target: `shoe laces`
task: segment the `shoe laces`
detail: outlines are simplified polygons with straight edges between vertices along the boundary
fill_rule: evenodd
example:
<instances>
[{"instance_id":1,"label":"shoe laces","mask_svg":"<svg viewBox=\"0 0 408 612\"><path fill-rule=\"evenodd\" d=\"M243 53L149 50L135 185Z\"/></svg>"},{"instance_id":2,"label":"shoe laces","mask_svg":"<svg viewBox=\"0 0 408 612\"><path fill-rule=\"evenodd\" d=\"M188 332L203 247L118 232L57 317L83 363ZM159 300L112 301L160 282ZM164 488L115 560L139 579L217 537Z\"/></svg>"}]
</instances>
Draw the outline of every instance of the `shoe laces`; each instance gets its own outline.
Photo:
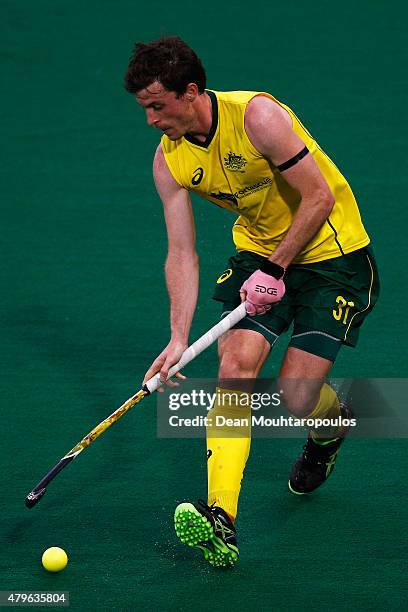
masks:
<instances>
[{"instance_id":1,"label":"shoe laces","mask_svg":"<svg viewBox=\"0 0 408 612\"><path fill-rule=\"evenodd\" d=\"M198 503L201 507L210 512L213 513L215 506L215 502L214 502L210 505L207 504L204 500L200 499L198 499Z\"/></svg>"},{"instance_id":2,"label":"shoe laces","mask_svg":"<svg viewBox=\"0 0 408 612\"><path fill-rule=\"evenodd\" d=\"M310 463L317 465L327 464L331 459L332 454L329 450L329 446L320 446L313 442L313 441L310 437L303 447L303 456L304 460Z\"/></svg>"},{"instance_id":3,"label":"shoe laces","mask_svg":"<svg viewBox=\"0 0 408 612\"><path fill-rule=\"evenodd\" d=\"M214 501L210 506L203 499L198 499L198 504L206 511L212 515L216 529L221 531L223 538L230 533L235 536L235 530L234 525L227 513L223 509L218 507ZM217 508L222 512L217 512L216 508ZM229 526L231 523L232 529Z\"/></svg>"}]
</instances>

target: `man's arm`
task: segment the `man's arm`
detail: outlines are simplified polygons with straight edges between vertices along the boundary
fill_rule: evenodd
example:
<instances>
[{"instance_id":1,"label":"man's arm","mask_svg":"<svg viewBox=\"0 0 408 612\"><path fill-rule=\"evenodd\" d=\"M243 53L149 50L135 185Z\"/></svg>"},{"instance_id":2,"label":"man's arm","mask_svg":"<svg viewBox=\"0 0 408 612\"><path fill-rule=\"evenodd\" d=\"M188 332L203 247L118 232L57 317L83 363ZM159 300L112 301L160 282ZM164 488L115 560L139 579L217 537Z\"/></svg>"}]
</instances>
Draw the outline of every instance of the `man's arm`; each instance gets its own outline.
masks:
<instances>
[{"instance_id":1,"label":"man's arm","mask_svg":"<svg viewBox=\"0 0 408 612\"><path fill-rule=\"evenodd\" d=\"M286 170L282 170L282 175L289 184L298 191L301 197L301 202L288 233L269 259L286 269L296 256L314 236L322 226L332 210L334 203L334 197L325 179L317 165L312 155L308 153L296 163ZM290 117L286 111L271 99L264 96L257 96L250 101L247 107L245 117L245 128L252 143L259 152L276 166L280 166L300 153L306 145L293 130Z\"/></svg>"},{"instance_id":2,"label":"man's arm","mask_svg":"<svg viewBox=\"0 0 408 612\"><path fill-rule=\"evenodd\" d=\"M145 376L145 381L159 371L162 381L167 378L169 368L178 361L188 344L188 339L197 300L199 275L198 258L195 247L195 227L190 197L188 191L176 183L169 170L160 144L156 151L153 166L153 171L156 187L163 204L168 240L168 253L165 266L166 282L170 300L170 320L171 336L169 344L153 363Z\"/></svg>"}]
</instances>

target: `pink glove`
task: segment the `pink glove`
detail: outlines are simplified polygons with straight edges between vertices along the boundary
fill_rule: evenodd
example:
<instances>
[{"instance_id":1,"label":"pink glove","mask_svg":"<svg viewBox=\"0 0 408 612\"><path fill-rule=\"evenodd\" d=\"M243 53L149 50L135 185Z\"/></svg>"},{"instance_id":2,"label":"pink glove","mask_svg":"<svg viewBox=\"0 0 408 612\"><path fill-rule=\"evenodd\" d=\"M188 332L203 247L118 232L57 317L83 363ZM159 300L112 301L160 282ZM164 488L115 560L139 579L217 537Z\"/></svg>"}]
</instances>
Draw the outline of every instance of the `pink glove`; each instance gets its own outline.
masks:
<instances>
[{"instance_id":1,"label":"pink glove","mask_svg":"<svg viewBox=\"0 0 408 612\"><path fill-rule=\"evenodd\" d=\"M281 300L285 293L285 285L282 279L285 272L284 268L273 262L266 260L243 284L240 290L241 293L245 293L246 303L246 310L249 315L263 314L269 310L273 304L277 303Z\"/></svg>"}]
</instances>

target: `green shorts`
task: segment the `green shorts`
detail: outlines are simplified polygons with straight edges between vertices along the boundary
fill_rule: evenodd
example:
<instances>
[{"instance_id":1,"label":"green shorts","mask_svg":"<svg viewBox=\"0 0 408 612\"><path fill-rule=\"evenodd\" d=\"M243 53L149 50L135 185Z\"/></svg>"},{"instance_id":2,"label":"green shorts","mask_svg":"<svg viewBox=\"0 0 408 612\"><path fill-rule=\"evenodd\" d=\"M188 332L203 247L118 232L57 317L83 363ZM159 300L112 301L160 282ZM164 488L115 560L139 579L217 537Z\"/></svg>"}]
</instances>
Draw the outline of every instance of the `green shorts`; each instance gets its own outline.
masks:
<instances>
[{"instance_id":1,"label":"green shorts","mask_svg":"<svg viewBox=\"0 0 408 612\"><path fill-rule=\"evenodd\" d=\"M379 286L378 273L371 247L366 247L346 255L312 264L294 264L289 266L284 278L286 292L282 300L267 313L251 317L247 316L234 327L259 331L273 346L276 339L294 323L290 345L334 361L339 349L343 345L356 346L361 325L375 304L379 294ZM240 304L239 290L244 281L257 269L265 258L252 252L241 251L229 259L227 268L218 279L213 298L223 303L223 316Z\"/></svg>"}]
</instances>

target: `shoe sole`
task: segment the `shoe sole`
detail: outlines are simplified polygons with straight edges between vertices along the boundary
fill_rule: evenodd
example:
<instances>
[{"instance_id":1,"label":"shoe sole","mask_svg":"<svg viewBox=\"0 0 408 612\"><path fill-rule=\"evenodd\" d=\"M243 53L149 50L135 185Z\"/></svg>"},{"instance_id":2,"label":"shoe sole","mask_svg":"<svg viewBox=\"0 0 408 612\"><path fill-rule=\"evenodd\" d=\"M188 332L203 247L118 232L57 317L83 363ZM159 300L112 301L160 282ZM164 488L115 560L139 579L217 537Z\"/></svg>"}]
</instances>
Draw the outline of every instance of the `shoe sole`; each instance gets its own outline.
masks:
<instances>
[{"instance_id":1,"label":"shoe sole","mask_svg":"<svg viewBox=\"0 0 408 612\"><path fill-rule=\"evenodd\" d=\"M214 533L212 526L209 520L198 511L193 504L187 502L178 505L175 511L174 520L176 534L182 543L201 550L206 561L214 567L226 567L233 566L237 560L239 555L238 548L232 545L228 545Z\"/></svg>"},{"instance_id":2,"label":"shoe sole","mask_svg":"<svg viewBox=\"0 0 408 612\"><path fill-rule=\"evenodd\" d=\"M289 490L292 494L300 496L308 494L307 492L301 492L297 491L292 488L290 480L288 482L288 486Z\"/></svg>"}]
</instances>

